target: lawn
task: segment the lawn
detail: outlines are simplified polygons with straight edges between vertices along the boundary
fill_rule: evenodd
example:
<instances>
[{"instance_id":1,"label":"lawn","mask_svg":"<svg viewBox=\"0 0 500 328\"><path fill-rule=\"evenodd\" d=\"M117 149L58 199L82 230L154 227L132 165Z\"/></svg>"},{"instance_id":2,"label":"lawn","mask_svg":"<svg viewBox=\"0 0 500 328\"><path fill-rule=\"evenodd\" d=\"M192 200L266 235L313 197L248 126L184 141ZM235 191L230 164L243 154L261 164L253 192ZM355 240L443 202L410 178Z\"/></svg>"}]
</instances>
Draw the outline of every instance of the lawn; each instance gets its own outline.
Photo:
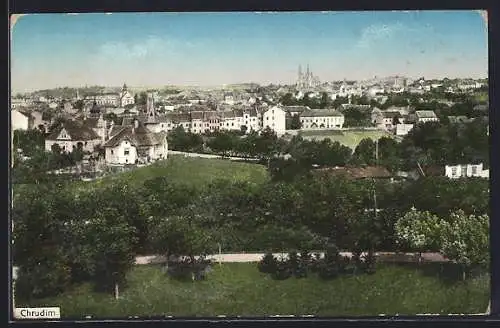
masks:
<instances>
[{"instance_id":1,"label":"lawn","mask_svg":"<svg viewBox=\"0 0 500 328\"><path fill-rule=\"evenodd\" d=\"M327 138L333 141L337 141L341 144L351 148L354 150L361 140L365 138L378 139L385 136L393 136L384 131L374 130L354 130L344 131L333 130L329 131L303 131L302 134L305 139L313 140L311 139L321 140Z\"/></svg>"},{"instance_id":2,"label":"lawn","mask_svg":"<svg viewBox=\"0 0 500 328\"><path fill-rule=\"evenodd\" d=\"M60 306L62 318L81 318L89 314L94 318L157 315L188 316L206 316L225 315L258 316L282 314L332 316L395 314L408 315L423 313L445 314L452 313L480 313L486 310L489 298L489 275L482 275L463 282L459 279L460 274L448 268L440 269L441 264L424 264L418 269L412 265L380 265L375 275L343 276L331 281L321 281L314 275L304 279L291 278L284 281L276 281L258 271L255 263L231 263L229 264L215 265L207 280L198 282L180 282L167 277L158 266L148 265L136 266L129 275L129 287L121 292L119 300L115 301L111 295L93 293L88 285L81 285L57 297L25 303L18 300L17 306Z\"/></svg>"},{"instance_id":3,"label":"lawn","mask_svg":"<svg viewBox=\"0 0 500 328\"><path fill-rule=\"evenodd\" d=\"M249 181L257 184L266 182L269 178L268 173L264 165L252 163L236 162L224 159L209 159L174 155L163 161L159 161L149 166L134 169L126 172L113 174L105 177L99 180L85 182L83 181L75 181L68 184L69 190L76 190L87 191L90 189L108 185L110 181L123 181L132 186L136 186L149 179L162 176L166 177L174 183L184 184L201 188L206 186L211 182L215 180L222 179L233 181ZM21 195L25 190L33 186L29 184L19 185L13 185L15 195Z\"/></svg>"},{"instance_id":4,"label":"lawn","mask_svg":"<svg viewBox=\"0 0 500 328\"><path fill-rule=\"evenodd\" d=\"M166 177L175 183L181 183L198 186L207 184L214 180L223 179L234 181L251 181L257 183L265 182L268 178L268 174L265 167L260 164L236 162L224 159L212 159L189 157L184 157L180 155L170 156L167 160L157 162L149 166L135 169L131 171L111 176L102 180L104 183L108 179L118 179L126 181L132 184L140 183L148 179L162 176Z\"/></svg>"}]
</instances>

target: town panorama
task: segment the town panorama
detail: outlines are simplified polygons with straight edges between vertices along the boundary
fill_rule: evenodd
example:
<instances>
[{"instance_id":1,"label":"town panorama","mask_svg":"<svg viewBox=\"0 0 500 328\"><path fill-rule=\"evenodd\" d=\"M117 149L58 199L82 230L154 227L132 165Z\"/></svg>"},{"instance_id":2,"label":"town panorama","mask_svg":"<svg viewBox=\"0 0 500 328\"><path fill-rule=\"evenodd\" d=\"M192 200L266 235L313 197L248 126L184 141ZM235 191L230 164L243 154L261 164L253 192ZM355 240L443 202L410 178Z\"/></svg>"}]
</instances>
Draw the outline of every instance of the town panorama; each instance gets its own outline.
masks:
<instances>
[{"instance_id":1,"label":"town panorama","mask_svg":"<svg viewBox=\"0 0 500 328\"><path fill-rule=\"evenodd\" d=\"M429 55L423 50L399 54L407 66L374 59L379 50L388 59L389 44L412 38L423 49L432 37L421 39L420 30L401 19L410 17L437 36L442 18L463 27L451 40L485 38L479 27L485 22L479 12L451 13L382 13L344 13L340 14L298 13L290 21L281 14L240 14L241 26L227 36L249 33L249 26L267 26L276 34L273 47L290 49L276 40L288 40L272 22L290 25L299 41L301 32L321 44L324 33L315 19L327 24L353 18L361 32L353 46L355 55L342 57L347 68L338 78L319 54L304 52L296 62L262 67L241 51L245 64L239 64L227 42L197 28L213 15L184 16L155 15L137 29L148 34L168 23L171 31L185 23L191 41L174 42L142 36L143 46L126 47L124 41L106 40L105 46L88 52L91 60L103 73L99 78L66 64L77 54L65 49L46 58L47 65L61 65L61 71L45 74L42 68L29 72L21 66L41 61L28 56L27 45L32 43L42 57L44 47L61 47L60 36L46 25L37 40L29 42L28 17L19 18L19 33L13 33L13 80L18 87L11 92L11 136L13 304L16 319L40 318L48 313L58 318L94 319L139 316L195 316L344 315L484 313L489 307L489 108L487 71L461 72L465 60L471 60L471 67L487 67L487 62L472 62L476 49L454 60L443 47L446 71L433 63L441 54ZM82 39L81 27L109 23L109 39L121 34L134 38L128 19L146 19L139 14L74 14L75 27L68 26L68 38ZM271 43L259 29L254 27L255 38L228 40L251 52ZM214 68L215 74L192 73L187 67L177 69L175 65L196 57L207 66L193 65L193 70ZM214 15L213 31L237 17L231 13ZM208 54L220 44L226 48L224 65ZM415 69L408 68L417 56L433 56ZM296 27L294 18L311 27L311 32ZM318 48L341 57L340 50L323 46ZM277 75L258 80L251 71ZM43 88L38 81L53 81L57 75L60 81ZM185 77L193 83L175 81L176 75ZM118 73L125 69L136 70L134 74ZM119 61L129 62L129 68L120 67ZM175 74L162 75L166 66ZM363 64L362 54L373 54ZM180 56L182 46L192 50ZM196 52L202 43L207 53Z\"/></svg>"}]
</instances>

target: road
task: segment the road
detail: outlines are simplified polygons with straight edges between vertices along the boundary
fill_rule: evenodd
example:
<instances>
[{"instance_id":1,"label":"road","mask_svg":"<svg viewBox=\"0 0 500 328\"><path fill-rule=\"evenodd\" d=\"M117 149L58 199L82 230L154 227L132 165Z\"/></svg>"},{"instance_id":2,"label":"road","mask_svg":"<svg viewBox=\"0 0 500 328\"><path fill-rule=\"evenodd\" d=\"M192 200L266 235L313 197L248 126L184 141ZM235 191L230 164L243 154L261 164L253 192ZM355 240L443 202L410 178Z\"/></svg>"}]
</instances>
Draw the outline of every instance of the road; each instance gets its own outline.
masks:
<instances>
[{"instance_id":1,"label":"road","mask_svg":"<svg viewBox=\"0 0 500 328\"><path fill-rule=\"evenodd\" d=\"M238 253L236 254L216 254L207 256L207 258L217 262L225 263L248 262L257 262L261 260L265 253ZM380 261L389 262L416 262L419 254L413 253L398 253L380 252L376 254ZM141 265L146 264L165 263L165 256L152 255L150 256L136 256L136 264ZM447 262L448 260L438 253L423 253L422 258L423 262ZM278 258L282 257L287 258L287 254L279 253L273 253ZM339 253L343 256L351 257L353 253L347 252ZM322 257L325 254L320 253Z\"/></svg>"}]
</instances>

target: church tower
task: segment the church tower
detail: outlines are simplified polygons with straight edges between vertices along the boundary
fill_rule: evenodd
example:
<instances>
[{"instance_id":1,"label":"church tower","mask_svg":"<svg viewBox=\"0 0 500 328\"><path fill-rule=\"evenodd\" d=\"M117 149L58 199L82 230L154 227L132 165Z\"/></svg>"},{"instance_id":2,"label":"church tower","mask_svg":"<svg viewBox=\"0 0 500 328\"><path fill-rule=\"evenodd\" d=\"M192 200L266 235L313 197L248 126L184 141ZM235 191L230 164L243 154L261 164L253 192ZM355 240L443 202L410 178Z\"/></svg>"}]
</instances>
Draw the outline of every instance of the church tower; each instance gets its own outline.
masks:
<instances>
[{"instance_id":1,"label":"church tower","mask_svg":"<svg viewBox=\"0 0 500 328\"><path fill-rule=\"evenodd\" d=\"M154 99L153 94L149 93L148 92L147 99L147 105L146 109L147 115L147 123L153 123L151 124L157 123L156 110L155 112Z\"/></svg>"}]
</instances>

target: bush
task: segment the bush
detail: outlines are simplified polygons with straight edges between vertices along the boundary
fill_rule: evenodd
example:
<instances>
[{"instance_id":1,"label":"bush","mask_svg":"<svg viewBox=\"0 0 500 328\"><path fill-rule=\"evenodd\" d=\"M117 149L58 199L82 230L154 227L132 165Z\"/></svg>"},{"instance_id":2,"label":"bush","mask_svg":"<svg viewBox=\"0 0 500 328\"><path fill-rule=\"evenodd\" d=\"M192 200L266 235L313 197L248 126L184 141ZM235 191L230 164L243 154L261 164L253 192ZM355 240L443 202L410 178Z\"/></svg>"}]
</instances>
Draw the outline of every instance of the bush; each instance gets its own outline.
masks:
<instances>
[{"instance_id":1,"label":"bush","mask_svg":"<svg viewBox=\"0 0 500 328\"><path fill-rule=\"evenodd\" d=\"M325 258L321 262L319 268L319 274L320 278L325 279L333 279L337 277L341 271L341 257L338 248L334 245L330 245L327 250L325 254Z\"/></svg>"},{"instance_id":2,"label":"bush","mask_svg":"<svg viewBox=\"0 0 500 328\"><path fill-rule=\"evenodd\" d=\"M193 281L205 280L207 275L211 270L211 261L207 260L203 257L197 258L199 259L189 258L178 261L172 261L168 262L168 266L167 271L168 275L173 278L178 280Z\"/></svg>"},{"instance_id":3,"label":"bush","mask_svg":"<svg viewBox=\"0 0 500 328\"><path fill-rule=\"evenodd\" d=\"M374 274L376 271L376 257L374 252L371 251L366 255L365 260L364 266L365 270L364 269L365 273L370 274Z\"/></svg>"},{"instance_id":4,"label":"bush","mask_svg":"<svg viewBox=\"0 0 500 328\"><path fill-rule=\"evenodd\" d=\"M272 273L272 278L276 280L285 280L291 277L293 273L293 271L290 267L288 261L284 260L279 260L277 263L276 269L274 273Z\"/></svg>"},{"instance_id":5,"label":"bush","mask_svg":"<svg viewBox=\"0 0 500 328\"><path fill-rule=\"evenodd\" d=\"M55 296L64 291L71 281L71 274L70 269L67 265L60 261L35 262L38 260L34 260L36 261L28 266L30 267L20 267L18 273L18 277L15 283L15 292L18 297L23 300L29 300L32 298L41 298Z\"/></svg>"},{"instance_id":6,"label":"bush","mask_svg":"<svg viewBox=\"0 0 500 328\"><path fill-rule=\"evenodd\" d=\"M298 260L298 264L296 269L294 273L297 278L302 278L307 277L312 261L312 257L308 251L301 251L300 256Z\"/></svg>"},{"instance_id":7,"label":"bush","mask_svg":"<svg viewBox=\"0 0 500 328\"><path fill-rule=\"evenodd\" d=\"M271 252L267 252L262 259L258 264L258 268L260 272L265 273L272 273L276 272L277 268L277 260Z\"/></svg>"}]
</instances>

